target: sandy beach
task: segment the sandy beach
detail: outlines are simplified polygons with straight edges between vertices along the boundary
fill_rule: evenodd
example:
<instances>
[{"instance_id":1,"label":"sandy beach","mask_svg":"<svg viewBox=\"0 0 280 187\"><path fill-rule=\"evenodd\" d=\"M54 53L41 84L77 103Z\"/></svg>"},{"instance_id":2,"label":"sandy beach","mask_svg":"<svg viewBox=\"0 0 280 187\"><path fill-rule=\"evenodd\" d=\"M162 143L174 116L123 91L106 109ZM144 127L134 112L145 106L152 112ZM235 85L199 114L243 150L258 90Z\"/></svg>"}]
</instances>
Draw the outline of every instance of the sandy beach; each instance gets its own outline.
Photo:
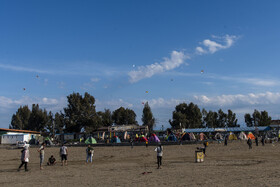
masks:
<instances>
[{"instance_id":1,"label":"sandy beach","mask_svg":"<svg viewBox=\"0 0 280 187\"><path fill-rule=\"evenodd\" d=\"M86 147L68 147L69 151L68 166L61 167L60 161L56 166L46 166L47 159L52 153L58 161L59 161L59 147L47 147L45 150L45 158L44 169L40 171L39 164L39 155L36 148L30 148L30 160L29 167L30 171L25 172L23 168L20 172L16 171L20 163L20 149L12 149L0 148L0 155L1 166L0 171L0 186L279 186L280 164L280 144L276 143L257 147L253 144L253 149L249 150L246 142L235 141L228 144L227 148L224 144L211 143L207 150L207 157L203 163L195 163L194 154L196 147L201 146L197 144L189 145L180 145L164 146L163 164L162 169L157 169L155 146L137 146L132 149L128 146L102 147L95 147L94 159L93 164L85 164L86 154Z\"/></svg>"}]
</instances>

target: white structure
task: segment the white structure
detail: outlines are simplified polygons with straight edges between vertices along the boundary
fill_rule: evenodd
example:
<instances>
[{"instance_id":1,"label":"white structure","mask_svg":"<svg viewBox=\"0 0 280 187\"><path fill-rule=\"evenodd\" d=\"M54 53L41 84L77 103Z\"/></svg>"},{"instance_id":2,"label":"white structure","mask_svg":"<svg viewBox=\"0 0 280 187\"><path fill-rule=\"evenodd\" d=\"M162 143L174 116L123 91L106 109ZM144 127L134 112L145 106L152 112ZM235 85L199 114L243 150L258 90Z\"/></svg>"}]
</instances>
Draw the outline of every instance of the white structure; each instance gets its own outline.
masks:
<instances>
[{"instance_id":1,"label":"white structure","mask_svg":"<svg viewBox=\"0 0 280 187\"><path fill-rule=\"evenodd\" d=\"M0 143L3 144L17 144L17 142L22 142L26 141L27 143L32 139L36 139L36 137L40 136L40 132L24 130L10 129L4 129L0 128Z\"/></svg>"},{"instance_id":2,"label":"white structure","mask_svg":"<svg viewBox=\"0 0 280 187\"><path fill-rule=\"evenodd\" d=\"M16 133L18 134L5 134L1 136L1 144L18 144L16 143L20 141L24 141L28 142L32 139L32 135L30 134L20 134Z\"/></svg>"}]
</instances>

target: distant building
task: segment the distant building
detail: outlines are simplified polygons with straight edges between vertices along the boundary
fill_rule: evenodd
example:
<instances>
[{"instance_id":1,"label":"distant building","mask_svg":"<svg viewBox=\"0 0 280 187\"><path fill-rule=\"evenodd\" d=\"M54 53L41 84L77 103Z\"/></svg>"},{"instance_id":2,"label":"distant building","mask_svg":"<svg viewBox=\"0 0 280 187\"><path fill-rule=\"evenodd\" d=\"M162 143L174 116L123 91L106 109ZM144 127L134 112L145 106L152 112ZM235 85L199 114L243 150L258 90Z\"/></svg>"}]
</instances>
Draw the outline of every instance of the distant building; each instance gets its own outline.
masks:
<instances>
[{"instance_id":1,"label":"distant building","mask_svg":"<svg viewBox=\"0 0 280 187\"><path fill-rule=\"evenodd\" d=\"M12 129L8 129L0 128L0 144L15 144L20 141L24 141L28 142L32 139L36 139L36 137L40 136L40 132L25 130Z\"/></svg>"}]
</instances>

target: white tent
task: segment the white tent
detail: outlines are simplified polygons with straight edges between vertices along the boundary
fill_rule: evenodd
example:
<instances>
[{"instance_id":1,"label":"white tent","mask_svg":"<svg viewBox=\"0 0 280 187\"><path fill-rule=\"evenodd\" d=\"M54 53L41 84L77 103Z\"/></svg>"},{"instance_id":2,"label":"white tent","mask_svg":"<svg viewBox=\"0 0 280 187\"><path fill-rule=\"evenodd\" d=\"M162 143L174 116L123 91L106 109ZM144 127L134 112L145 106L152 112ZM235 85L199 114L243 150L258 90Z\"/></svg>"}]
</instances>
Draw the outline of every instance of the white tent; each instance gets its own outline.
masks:
<instances>
[{"instance_id":1,"label":"white tent","mask_svg":"<svg viewBox=\"0 0 280 187\"><path fill-rule=\"evenodd\" d=\"M239 139L244 140L248 140L248 139L245 133L243 132L242 131L239 135Z\"/></svg>"}]
</instances>

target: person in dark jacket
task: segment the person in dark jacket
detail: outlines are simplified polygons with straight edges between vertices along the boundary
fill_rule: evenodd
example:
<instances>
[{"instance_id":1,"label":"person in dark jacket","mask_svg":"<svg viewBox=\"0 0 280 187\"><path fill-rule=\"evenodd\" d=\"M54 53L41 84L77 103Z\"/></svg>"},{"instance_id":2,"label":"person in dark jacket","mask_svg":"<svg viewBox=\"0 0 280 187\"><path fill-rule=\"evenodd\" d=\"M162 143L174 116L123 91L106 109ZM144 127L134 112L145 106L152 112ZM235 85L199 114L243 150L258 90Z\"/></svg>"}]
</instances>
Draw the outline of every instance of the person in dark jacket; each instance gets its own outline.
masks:
<instances>
[{"instance_id":1,"label":"person in dark jacket","mask_svg":"<svg viewBox=\"0 0 280 187\"><path fill-rule=\"evenodd\" d=\"M262 135L262 137L261 142L264 147L265 144L265 135Z\"/></svg>"},{"instance_id":2,"label":"person in dark jacket","mask_svg":"<svg viewBox=\"0 0 280 187\"><path fill-rule=\"evenodd\" d=\"M228 135L226 133L224 140L224 145L227 146L228 142Z\"/></svg>"},{"instance_id":3,"label":"person in dark jacket","mask_svg":"<svg viewBox=\"0 0 280 187\"><path fill-rule=\"evenodd\" d=\"M255 141L257 147L258 145L258 136L256 136Z\"/></svg>"},{"instance_id":4,"label":"person in dark jacket","mask_svg":"<svg viewBox=\"0 0 280 187\"><path fill-rule=\"evenodd\" d=\"M248 138L247 145L248 143L249 149L252 149L252 142L251 138Z\"/></svg>"}]
</instances>

